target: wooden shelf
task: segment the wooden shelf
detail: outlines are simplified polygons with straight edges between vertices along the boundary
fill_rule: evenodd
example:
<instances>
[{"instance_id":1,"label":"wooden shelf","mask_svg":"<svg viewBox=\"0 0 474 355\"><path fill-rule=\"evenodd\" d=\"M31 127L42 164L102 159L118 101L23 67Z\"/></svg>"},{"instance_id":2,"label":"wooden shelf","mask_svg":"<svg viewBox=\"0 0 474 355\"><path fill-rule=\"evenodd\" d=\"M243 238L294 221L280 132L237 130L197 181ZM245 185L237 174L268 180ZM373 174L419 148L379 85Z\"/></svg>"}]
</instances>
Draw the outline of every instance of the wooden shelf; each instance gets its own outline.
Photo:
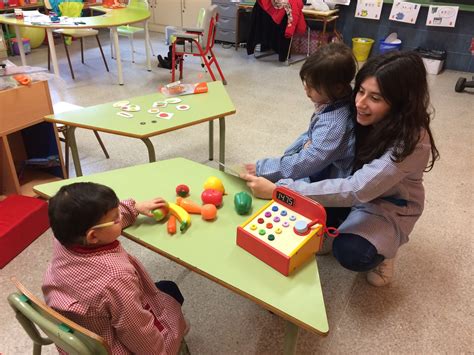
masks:
<instances>
[{"instance_id":1,"label":"wooden shelf","mask_svg":"<svg viewBox=\"0 0 474 355\"><path fill-rule=\"evenodd\" d=\"M0 167L2 171L0 178L0 194L18 194L34 196L33 186L43 183L60 179L66 176L63 159L56 127L44 121L44 116L53 113L52 105L47 81L39 81L30 85L7 90L0 91L0 107L2 107L2 114L0 118ZM26 159L33 158L44 158L51 155L59 155L60 167L46 169L30 167L20 168Z\"/></svg>"}]
</instances>

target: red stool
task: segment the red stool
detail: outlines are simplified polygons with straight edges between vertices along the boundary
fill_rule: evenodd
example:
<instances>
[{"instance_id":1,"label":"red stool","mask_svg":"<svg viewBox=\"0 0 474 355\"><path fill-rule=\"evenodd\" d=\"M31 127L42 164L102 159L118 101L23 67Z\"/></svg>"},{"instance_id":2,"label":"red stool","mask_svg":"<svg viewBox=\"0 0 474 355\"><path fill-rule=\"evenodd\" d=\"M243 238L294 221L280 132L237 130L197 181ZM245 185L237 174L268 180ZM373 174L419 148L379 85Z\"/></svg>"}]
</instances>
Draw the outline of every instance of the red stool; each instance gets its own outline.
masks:
<instances>
[{"instance_id":1,"label":"red stool","mask_svg":"<svg viewBox=\"0 0 474 355\"><path fill-rule=\"evenodd\" d=\"M46 202L36 198L17 195L11 195L0 202L0 269L6 265L49 228L48 210L48 206Z\"/></svg>"}]
</instances>

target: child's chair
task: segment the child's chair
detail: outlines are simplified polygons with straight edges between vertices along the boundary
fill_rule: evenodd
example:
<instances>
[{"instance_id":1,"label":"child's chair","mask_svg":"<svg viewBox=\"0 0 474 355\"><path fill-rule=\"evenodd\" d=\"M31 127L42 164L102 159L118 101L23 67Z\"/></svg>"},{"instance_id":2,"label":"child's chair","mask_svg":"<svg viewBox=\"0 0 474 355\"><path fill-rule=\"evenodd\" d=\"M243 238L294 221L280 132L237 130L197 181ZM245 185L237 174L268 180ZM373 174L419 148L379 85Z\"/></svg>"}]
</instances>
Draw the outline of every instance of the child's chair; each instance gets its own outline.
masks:
<instances>
[{"instance_id":1,"label":"child's chair","mask_svg":"<svg viewBox=\"0 0 474 355\"><path fill-rule=\"evenodd\" d=\"M41 354L41 349L43 345L48 345L53 343L68 353L86 355L94 355L111 354L110 348L103 338L92 332L71 321L55 311L41 301L28 290L13 276L11 279L18 291L8 296L8 301L15 313L17 319L34 343L33 354ZM38 330L38 328L46 334L46 338L42 337Z\"/></svg>"},{"instance_id":2,"label":"child's chair","mask_svg":"<svg viewBox=\"0 0 474 355\"><path fill-rule=\"evenodd\" d=\"M190 30L186 32L179 32L172 34L175 38L172 44L172 83L175 79L176 61L178 61L180 74L179 79L182 79L183 69L183 60L186 55L199 56L207 69L213 81L217 81L211 67L212 64L215 64L224 85L227 83L212 49L214 45L215 34L218 17L217 9L217 5L210 5L205 11L202 30L198 29Z\"/></svg>"},{"instance_id":3,"label":"child's chair","mask_svg":"<svg viewBox=\"0 0 474 355\"><path fill-rule=\"evenodd\" d=\"M60 314L48 306L34 295L14 277L10 278L18 291L8 296L8 301L15 313L16 318L27 333L33 342L33 355L41 354L41 346L53 344L53 343L68 353L72 354L89 355L101 355L112 354L111 350L109 346L102 337L73 322ZM191 355L184 338L183 338L178 355ZM39 333L38 328L46 334L46 339Z\"/></svg>"},{"instance_id":4,"label":"child's chair","mask_svg":"<svg viewBox=\"0 0 474 355\"><path fill-rule=\"evenodd\" d=\"M125 36L129 38L132 56L132 61L134 64L134 49L133 38L134 34L139 33L144 31L145 28L128 25L125 25L117 27L117 32L119 36ZM138 8L142 7L148 9L148 2L145 0L130 0L127 7L131 8L134 7ZM114 54L113 42L112 37L110 41L111 58L114 59L115 55ZM150 47L153 57L155 54L152 45L150 37L148 44Z\"/></svg>"},{"instance_id":5,"label":"child's chair","mask_svg":"<svg viewBox=\"0 0 474 355\"><path fill-rule=\"evenodd\" d=\"M65 49L71 74L72 78L75 79L69 54L68 47L66 39L70 40L76 38L80 38L81 50L81 61L84 65L83 38L86 37L95 36L107 71L108 73L109 71L108 65L104 55L98 34L99 34L99 30L88 28L84 29L59 29L52 31L55 33L61 34ZM62 16L75 17L80 17L83 7L83 3L77 2L63 2L59 4L59 8ZM50 70L50 53L48 48L48 70Z\"/></svg>"}]
</instances>

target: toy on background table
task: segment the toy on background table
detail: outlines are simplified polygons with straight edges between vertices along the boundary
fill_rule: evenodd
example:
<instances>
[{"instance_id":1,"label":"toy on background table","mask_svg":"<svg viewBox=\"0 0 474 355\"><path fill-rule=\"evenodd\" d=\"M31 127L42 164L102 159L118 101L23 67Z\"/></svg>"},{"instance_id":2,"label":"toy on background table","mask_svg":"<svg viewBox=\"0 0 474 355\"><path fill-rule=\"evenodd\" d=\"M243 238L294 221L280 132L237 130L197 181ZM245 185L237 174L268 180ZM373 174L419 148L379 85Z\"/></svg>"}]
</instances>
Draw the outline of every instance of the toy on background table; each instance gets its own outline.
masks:
<instances>
[{"instance_id":1,"label":"toy on background table","mask_svg":"<svg viewBox=\"0 0 474 355\"><path fill-rule=\"evenodd\" d=\"M319 203L296 193L284 187L277 187L273 193L273 199L237 228L236 244L287 277L298 267L314 255L321 248L324 232L333 237L339 233L333 228L326 228L326 211Z\"/></svg>"},{"instance_id":2,"label":"toy on background table","mask_svg":"<svg viewBox=\"0 0 474 355\"><path fill-rule=\"evenodd\" d=\"M234 204L236 212L240 215L244 215L249 213L251 209L252 205L252 197L247 192L241 191L243 192L236 193L234 196Z\"/></svg>"},{"instance_id":3,"label":"toy on background table","mask_svg":"<svg viewBox=\"0 0 474 355\"><path fill-rule=\"evenodd\" d=\"M179 81L177 81L166 85L160 88L160 92L166 96L178 96L194 94L208 93L208 87L206 82L204 82L193 84L184 84Z\"/></svg>"}]
</instances>

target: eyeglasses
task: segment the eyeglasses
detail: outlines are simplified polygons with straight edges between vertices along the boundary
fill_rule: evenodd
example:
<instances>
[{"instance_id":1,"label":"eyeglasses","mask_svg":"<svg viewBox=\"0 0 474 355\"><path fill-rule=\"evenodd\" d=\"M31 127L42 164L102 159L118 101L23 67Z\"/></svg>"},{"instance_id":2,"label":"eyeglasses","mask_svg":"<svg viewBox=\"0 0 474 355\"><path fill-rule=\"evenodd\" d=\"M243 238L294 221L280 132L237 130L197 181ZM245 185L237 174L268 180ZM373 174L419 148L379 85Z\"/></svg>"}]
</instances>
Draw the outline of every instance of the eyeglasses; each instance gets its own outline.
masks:
<instances>
[{"instance_id":1,"label":"eyeglasses","mask_svg":"<svg viewBox=\"0 0 474 355\"><path fill-rule=\"evenodd\" d=\"M121 213L118 218L113 221L102 223L91 227L90 229L98 229L107 227L112 226L116 224L117 224L121 223L122 217Z\"/></svg>"}]
</instances>

